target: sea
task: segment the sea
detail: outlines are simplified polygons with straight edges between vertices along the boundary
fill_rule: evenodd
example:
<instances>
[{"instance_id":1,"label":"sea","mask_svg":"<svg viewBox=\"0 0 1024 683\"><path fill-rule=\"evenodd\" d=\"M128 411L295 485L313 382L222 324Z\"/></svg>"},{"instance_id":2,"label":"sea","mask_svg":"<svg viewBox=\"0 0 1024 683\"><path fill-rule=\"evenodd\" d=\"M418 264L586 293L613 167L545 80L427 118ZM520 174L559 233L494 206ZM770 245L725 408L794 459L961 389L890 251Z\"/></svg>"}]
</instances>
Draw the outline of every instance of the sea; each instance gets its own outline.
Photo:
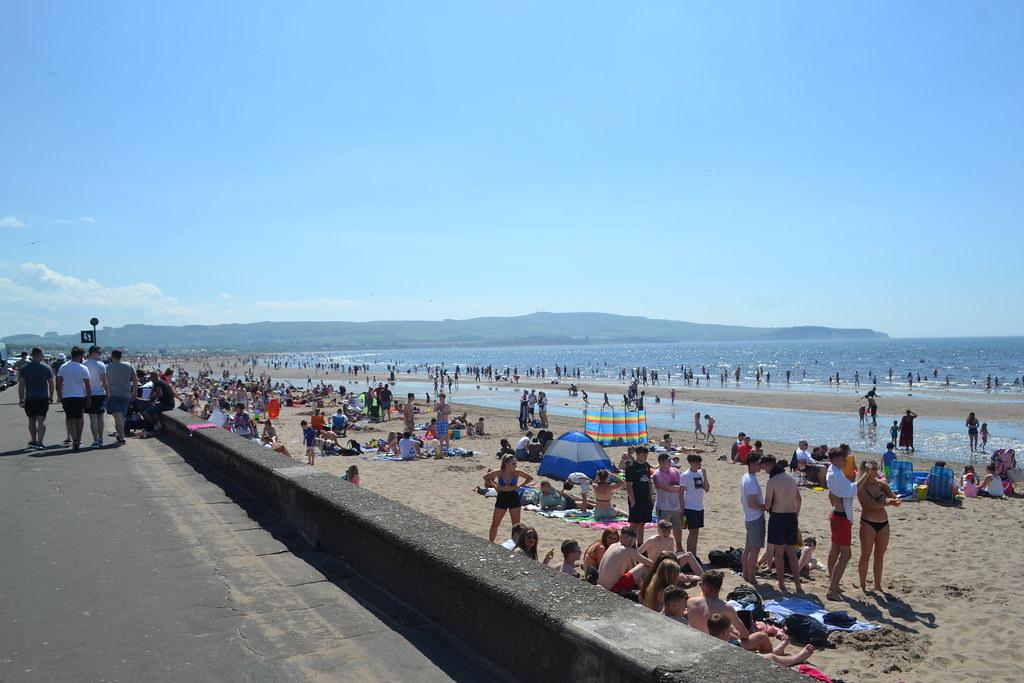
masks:
<instances>
[{"instance_id":1,"label":"sea","mask_svg":"<svg viewBox=\"0 0 1024 683\"><path fill-rule=\"evenodd\" d=\"M264 358L264 362L285 362L296 371L290 381L305 384L304 366L317 363L364 364L383 381L389 366L396 368L399 380L406 370L422 371L426 366L464 369L468 366L490 366L502 372L507 368L527 378L528 370L544 368L546 381L552 380L555 365L580 369L583 381L617 380L622 369L657 370L661 387L685 387L681 369L691 370L703 386L775 391L849 393L875 386L882 397L877 428L861 427L852 401L850 414L685 402L646 403L650 430L692 430L692 415L698 410L713 414L723 440L741 430L760 439L790 443L804 437L812 443L848 443L858 450L883 451L893 419L898 419L896 404L883 398L912 393L914 397L940 401L955 398L976 404L979 419L985 421L984 404L1020 398L1024 415L1024 337L965 338L620 344L569 346L501 346L363 350L347 352L280 354ZM978 460L969 451L963 420L919 418L915 422L915 441L917 457L961 461ZM453 398L462 404L517 409L519 390L507 384L474 383L464 378ZM990 449L1024 446L1024 420L989 422ZM550 413L582 417L583 400L567 396L566 381L549 391ZM431 392L432 385L402 380L398 391Z\"/></svg>"}]
</instances>

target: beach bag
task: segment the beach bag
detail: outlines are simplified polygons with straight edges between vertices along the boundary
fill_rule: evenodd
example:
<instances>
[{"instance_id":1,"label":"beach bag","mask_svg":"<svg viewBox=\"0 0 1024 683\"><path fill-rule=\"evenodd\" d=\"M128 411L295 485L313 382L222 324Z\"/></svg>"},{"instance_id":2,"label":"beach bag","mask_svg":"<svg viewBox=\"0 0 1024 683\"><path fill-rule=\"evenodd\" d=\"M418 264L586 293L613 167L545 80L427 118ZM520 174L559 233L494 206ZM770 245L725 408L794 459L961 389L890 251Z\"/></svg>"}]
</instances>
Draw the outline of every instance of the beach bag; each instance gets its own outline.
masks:
<instances>
[{"instance_id":1,"label":"beach bag","mask_svg":"<svg viewBox=\"0 0 1024 683\"><path fill-rule=\"evenodd\" d=\"M1012 480L1006 480L1002 482L1003 488L1003 492L1005 496L1010 496L1014 495L1015 490Z\"/></svg>"},{"instance_id":2,"label":"beach bag","mask_svg":"<svg viewBox=\"0 0 1024 683\"><path fill-rule=\"evenodd\" d=\"M829 646L828 631L823 624L812 617L802 614L789 614L785 620L785 628L791 640L816 646Z\"/></svg>"},{"instance_id":3,"label":"beach bag","mask_svg":"<svg viewBox=\"0 0 1024 683\"><path fill-rule=\"evenodd\" d=\"M709 563L716 567L727 568L733 569L742 567L742 549L730 547L727 551L717 550L710 551L708 557Z\"/></svg>"},{"instance_id":4,"label":"beach bag","mask_svg":"<svg viewBox=\"0 0 1024 683\"><path fill-rule=\"evenodd\" d=\"M727 600L736 602L744 606L749 606L749 609L744 612L752 621L763 621L766 615L763 605L762 599L758 592L752 587L747 585L741 585L727 595ZM744 618L745 624L749 630L751 626Z\"/></svg>"},{"instance_id":5,"label":"beach bag","mask_svg":"<svg viewBox=\"0 0 1024 683\"><path fill-rule=\"evenodd\" d=\"M521 505L539 505L540 499L540 491L530 487L521 487L519 491L519 496Z\"/></svg>"}]
</instances>

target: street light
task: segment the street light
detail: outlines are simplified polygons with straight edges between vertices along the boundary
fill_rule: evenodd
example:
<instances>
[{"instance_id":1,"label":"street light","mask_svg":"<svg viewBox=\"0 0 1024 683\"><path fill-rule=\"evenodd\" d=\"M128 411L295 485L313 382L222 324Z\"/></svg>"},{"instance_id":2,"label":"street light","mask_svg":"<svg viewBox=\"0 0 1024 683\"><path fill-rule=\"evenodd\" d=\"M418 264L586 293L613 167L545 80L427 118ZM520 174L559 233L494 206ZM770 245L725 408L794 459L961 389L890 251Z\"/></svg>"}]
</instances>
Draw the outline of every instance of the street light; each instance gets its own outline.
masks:
<instances>
[{"instance_id":1,"label":"street light","mask_svg":"<svg viewBox=\"0 0 1024 683\"><path fill-rule=\"evenodd\" d=\"M93 344L98 346L98 340L96 332L96 329L99 323L98 318L94 317L89 321L93 329Z\"/></svg>"}]
</instances>

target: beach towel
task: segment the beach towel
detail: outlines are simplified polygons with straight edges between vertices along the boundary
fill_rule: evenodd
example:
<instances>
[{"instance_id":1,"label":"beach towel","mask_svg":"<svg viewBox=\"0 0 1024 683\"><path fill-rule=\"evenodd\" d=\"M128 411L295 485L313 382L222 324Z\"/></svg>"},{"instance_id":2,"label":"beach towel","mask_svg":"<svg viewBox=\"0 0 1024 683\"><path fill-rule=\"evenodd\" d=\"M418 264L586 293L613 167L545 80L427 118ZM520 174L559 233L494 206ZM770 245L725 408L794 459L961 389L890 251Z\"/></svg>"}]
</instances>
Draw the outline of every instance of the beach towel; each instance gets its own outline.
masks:
<instances>
[{"instance_id":1,"label":"beach towel","mask_svg":"<svg viewBox=\"0 0 1024 683\"><path fill-rule=\"evenodd\" d=\"M928 477L927 492L926 496L928 500L939 500L952 501L954 497L953 493L954 483L954 473L951 468L945 467L933 466L930 471Z\"/></svg>"},{"instance_id":2,"label":"beach towel","mask_svg":"<svg viewBox=\"0 0 1024 683\"><path fill-rule=\"evenodd\" d=\"M219 426L216 424L209 422L202 423L192 424L187 425L187 428L190 433L193 433L198 430L205 429L217 429Z\"/></svg>"},{"instance_id":3,"label":"beach towel","mask_svg":"<svg viewBox=\"0 0 1024 683\"><path fill-rule=\"evenodd\" d=\"M865 631L877 629L878 625L860 621L855 621L851 624L842 626L826 622L824 618L828 611L815 603L805 599L795 598L785 598L781 600L768 600L764 602L764 609L779 619L784 621L786 617L792 614L800 614L809 616L820 622L830 631Z\"/></svg>"},{"instance_id":4,"label":"beach towel","mask_svg":"<svg viewBox=\"0 0 1024 683\"><path fill-rule=\"evenodd\" d=\"M378 455L374 457L373 456L372 460L377 461L400 462L406 462L402 458L394 456Z\"/></svg>"},{"instance_id":5,"label":"beach towel","mask_svg":"<svg viewBox=\"0 0 1024 683\"><path fill-rule=\"evenodd\" d=\"M891 477L890 486L894 493L901 498L913 496L914 491L913 468L912 462L903 460L894 460L891 465Z\"/></svg>"}]
</instances>

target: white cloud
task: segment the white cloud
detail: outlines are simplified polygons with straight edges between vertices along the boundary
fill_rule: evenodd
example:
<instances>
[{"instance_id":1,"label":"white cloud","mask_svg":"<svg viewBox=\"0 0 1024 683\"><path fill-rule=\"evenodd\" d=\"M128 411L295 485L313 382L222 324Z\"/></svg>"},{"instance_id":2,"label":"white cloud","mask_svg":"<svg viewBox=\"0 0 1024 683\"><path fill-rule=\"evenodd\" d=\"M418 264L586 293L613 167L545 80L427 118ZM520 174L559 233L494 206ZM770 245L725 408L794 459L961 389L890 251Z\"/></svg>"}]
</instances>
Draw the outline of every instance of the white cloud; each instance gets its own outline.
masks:
<instances>
[{"instance_id":1,"label":"white cloud","mask_svg":"<svg viewBox=\"0 0 1024 683\"><path fill-rule=\"evenodd\" d=\"M85 323L92 315L100 318L102 325L118 326L129 323L173 324L196 321L198 317L213 317L214 311L186 307L150 282L138 282L120 286L108 286L91 279L83 279L58 272L43 264L29 262L14 266L0 263L0 310L4 311L5 327L11 333L42 332L53 329L66 330Z\"/></svg>"},{"instance_id":2,"label":"white cloud","mask_svg":"<svg viewBox=\"0 0 1024 683\"><path fill-rule=\"evenodd\" d=\"M14 215L10 215L0 219L0 228L13 228L17 229L24 228L25 224Z\"/></svg>"},{"instance_id":3,"label":"white cloud","mask_svg":"<svg viewBox=\"0 0 1024 683\"><path fill-rule=\"evenodd\" d=\"M87 216L83 216L76 219L71 219L59 218L54 221L57 224L63 225L86 224L94 224L98 221L95 218Z\"/></svg>"}]
</instances>

